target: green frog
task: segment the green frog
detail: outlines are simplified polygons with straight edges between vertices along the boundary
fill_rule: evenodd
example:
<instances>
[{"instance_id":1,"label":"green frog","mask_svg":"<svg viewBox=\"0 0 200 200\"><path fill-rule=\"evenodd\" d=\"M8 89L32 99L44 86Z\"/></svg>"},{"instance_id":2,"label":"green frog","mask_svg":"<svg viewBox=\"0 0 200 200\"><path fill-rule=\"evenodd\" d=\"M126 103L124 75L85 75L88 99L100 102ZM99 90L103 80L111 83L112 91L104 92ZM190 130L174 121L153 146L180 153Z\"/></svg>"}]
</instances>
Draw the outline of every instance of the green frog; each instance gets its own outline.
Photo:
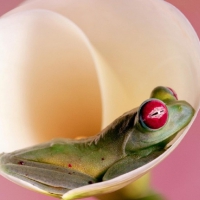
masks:
<instances>
[{"instance_id":1,"label":"green frog","mask_svg":"<svg viewBox=\"0 0 200 200\"><path fill-rule=\"evenodd\" d=\"M190 122L194 114L194 110L190 104L185 101L179 100L174 90L168 87L158 86L151 93L150 98L143 102L140 106L125 113L114 121L98 134L92 137L80 139L55 139L49 142L9 153L3 153L0 157L0 170L2 175L8 177L16 182L25 183L49 194L55 196L60 197L69 190L83 186L109 180L129 172L142 166L153 160L159 156L168 148L167 145L177 134L181 130Z\"/></svg>"}]
</instances>

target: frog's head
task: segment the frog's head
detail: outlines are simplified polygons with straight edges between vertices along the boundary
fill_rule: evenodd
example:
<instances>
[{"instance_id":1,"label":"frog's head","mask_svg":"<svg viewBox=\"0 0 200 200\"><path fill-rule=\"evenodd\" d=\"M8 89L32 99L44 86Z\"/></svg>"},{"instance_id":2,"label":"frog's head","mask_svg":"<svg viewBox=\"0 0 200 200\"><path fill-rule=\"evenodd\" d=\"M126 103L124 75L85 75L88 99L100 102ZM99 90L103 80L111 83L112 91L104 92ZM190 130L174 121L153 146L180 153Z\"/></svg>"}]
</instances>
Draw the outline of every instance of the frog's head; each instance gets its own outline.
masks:
<instances>
[{"instance_id":1,"label":"frog's head","mask_svg":"<svg viewBox=\"0 0 200 200\"><path fill-rule=\"evenodd\" d=\"M171 88L169 87L159 86L154 89L153 90L151 93L150 98L155 98L161 100L167 104L169 102L178 100L178 97L175 91Z\"/></svg>"},{"instance_id":2,"label":"frog's head","mask_svg":"<svg viewBox=\"0 0 200 200\"><path fill-rule=\"evenodd\" d=\"M184 128L191 120L195 112L192 106L187 102L182 100L178 100L177 95L174 90L168 87L159 86L154 89L151 94L149 99L143 102L139 108L138 108L135 120L133 131L127 143L126 150L131 151L138 150L161 144L164 145L174 138L178 132Z\"/></svg>"}]
</instances>

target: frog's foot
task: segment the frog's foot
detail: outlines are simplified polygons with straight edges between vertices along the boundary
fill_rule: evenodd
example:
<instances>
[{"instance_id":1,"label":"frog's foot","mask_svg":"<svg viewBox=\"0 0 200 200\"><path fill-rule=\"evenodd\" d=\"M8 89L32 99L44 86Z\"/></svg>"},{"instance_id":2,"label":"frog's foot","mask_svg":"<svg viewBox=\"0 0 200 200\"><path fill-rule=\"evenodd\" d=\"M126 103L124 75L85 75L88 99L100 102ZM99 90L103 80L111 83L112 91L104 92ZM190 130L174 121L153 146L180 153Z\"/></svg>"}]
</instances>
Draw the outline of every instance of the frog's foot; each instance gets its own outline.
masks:
<instances>
[{"instance_id":1,"label":"frog's foot","mask_svg":"<svg viewBox=\"0 0 200 200\"><path fill-rule=\"evenodd\" d=\"M103 181L109 180L113 178L117 177L123 174L127 173L140 167L148 163L156 158L164 152L164 150L156 151L144 157L142 157L138 155L131 155L124 158L120 160L114 164L108 169L103 177Z\"/></svg>"},{"instance_id":2,"label":"frog's foot","mask_svg":"<svg viewBox=\"0 0 200 200\"><path fill-rule=\"evenodd\" d=\"M43 163L38 162L24 159L22 159L12 154L5 154L0 156L0 170L4 173L19 179L28 183L43 190L56 196L60 196L65 193L69 190L72 189L97 182L97 180L92 177L74 170L51 164Z\"/></svg>"}]
</instances>

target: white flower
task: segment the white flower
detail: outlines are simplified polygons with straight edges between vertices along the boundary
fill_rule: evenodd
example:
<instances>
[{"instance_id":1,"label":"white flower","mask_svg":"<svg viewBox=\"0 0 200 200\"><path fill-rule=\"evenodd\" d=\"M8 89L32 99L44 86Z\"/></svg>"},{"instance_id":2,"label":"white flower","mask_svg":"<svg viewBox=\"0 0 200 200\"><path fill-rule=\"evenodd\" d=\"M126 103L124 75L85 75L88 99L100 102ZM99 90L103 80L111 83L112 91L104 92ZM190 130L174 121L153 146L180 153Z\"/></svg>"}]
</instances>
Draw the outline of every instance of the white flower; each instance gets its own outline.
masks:
<instances>
[{"instance_id":1,"label":"white flower","mask_svg":"<svg viewBox=\"0 0 200 200\"><path fill-rule=\"evenodd\" d=\"M144 100L149 97L149 93L155 86L164 85L172 87L178 93L179 98L187 101L198 111L199 107L200 83L200 49L198 37L188 21L179 11L167 2L159 0L71 0L67 1L59 0L30 0L3 16L0 21L0 115L1 120L0 151L10 151L49 140L53 137L72 137L93 135L108 124L115 118L131 108L136 107ZM109 181L82 187L72 190L64 195L65 199L85 196L114 191L128 184L148 171L173 151L185 135L191 124L173 141L172 147L161 156L150 163L131 172Z\"/></svg>"}]
</instances>

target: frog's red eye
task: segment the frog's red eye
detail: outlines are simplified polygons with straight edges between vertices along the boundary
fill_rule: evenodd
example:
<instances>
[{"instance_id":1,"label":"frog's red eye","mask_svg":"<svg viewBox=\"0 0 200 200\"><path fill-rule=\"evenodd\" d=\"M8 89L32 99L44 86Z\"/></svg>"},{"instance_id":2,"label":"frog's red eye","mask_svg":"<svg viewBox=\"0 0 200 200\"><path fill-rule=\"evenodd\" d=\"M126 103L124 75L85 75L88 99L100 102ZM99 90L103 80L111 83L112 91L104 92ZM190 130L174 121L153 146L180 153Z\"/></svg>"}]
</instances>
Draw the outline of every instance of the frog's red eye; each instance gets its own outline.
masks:
<instances>
[{"instance_id":1,"label":"frog's red eye","mask_svg":"<svg viewBox=\"0 0 200 200\"><path fill-rule=\"evenodd\" d=\"M175 98L178 100L178 98L177 94L172 88L168 87L167 87Z\"/></svg>"},{"instance_id":2,"label":"frog's red eye","mask_svg":"<svg viewBox=\"0 0 200 200\"><path fill-rule=\"evenodd\" d=\"M168 110L165 104L161 101L157 99L149 99L142 104L139 113L139 120L142 126L146 128L153 129L158 129L162 127L166 124L168 117Z\"/></svg>"}]
</instances>

